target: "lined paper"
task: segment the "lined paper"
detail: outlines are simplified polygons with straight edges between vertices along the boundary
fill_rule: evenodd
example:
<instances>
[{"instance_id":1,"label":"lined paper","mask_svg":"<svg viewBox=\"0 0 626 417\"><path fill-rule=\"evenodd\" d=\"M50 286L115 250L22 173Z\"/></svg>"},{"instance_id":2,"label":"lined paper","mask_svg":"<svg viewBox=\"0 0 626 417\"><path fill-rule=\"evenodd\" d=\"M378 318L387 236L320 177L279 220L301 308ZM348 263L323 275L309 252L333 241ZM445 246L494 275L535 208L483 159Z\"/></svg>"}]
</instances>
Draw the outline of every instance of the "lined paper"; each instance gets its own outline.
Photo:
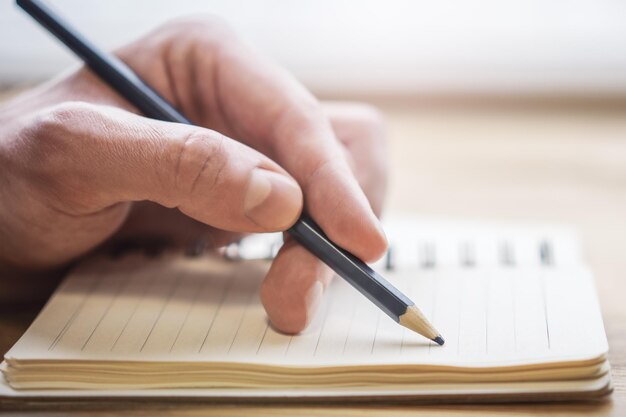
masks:
<instances>
[{"instance_id":1,"label":"lined paper","mask_svg":"<svg viewBox=\"0 0 626 417\"><path fill-rule=\"evenodd\" d=\"M270 262L265 260L231 261L213 257L189 258L173 253L150 259L134 253L115 260L99 257L73 271L20 341L6 354L6 360L124 360L183 362L234 362L297 366L401 364L427 364L477 366L559 361L594 356L606 349L602 323L590 276L578 261L578 246L569 232L558 229L541 229L423 224L405 219L387 226L393 250L393 266L381 261L373 266L407 294L447 340L441 347L398 325L340 278L332 281L317 314L306 331L294 336L278 333L268 321L257 293ZM540 247L550 241L550 263L541 256Z\"/></svg>"}]
</instances>

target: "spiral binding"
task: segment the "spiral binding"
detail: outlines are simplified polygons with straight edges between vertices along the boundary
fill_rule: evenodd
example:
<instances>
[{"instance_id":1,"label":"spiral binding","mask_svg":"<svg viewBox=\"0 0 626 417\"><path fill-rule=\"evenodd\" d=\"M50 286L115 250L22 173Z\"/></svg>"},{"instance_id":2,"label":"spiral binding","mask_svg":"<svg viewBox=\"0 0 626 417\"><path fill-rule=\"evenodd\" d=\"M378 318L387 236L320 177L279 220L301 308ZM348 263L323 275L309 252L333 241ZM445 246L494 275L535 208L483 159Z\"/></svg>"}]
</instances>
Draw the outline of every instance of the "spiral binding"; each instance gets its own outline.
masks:
<instances>
[{"instance_id":1,"label":"spiral binding","mask_svg":"<svg viewBox=\"0 0 626 417\"><path fill-rule=\"evenodd\" d=\"M232 261L257 260L271 260L275 258L283 244L282 234L266 234L264 235L253 235L228 245L220 251L225 259ZM164 236L154 235L155 236L136 237L119 240L107 248L110 256L116 258L128 253L135 252L143 253L147 257L158 257L164 252L176 248L175 244ZM434 241L420 241L417 246L417 254L418 264L421 269L431 269L437 267L437 248ZM458 256L459 266L466 268L472 268L479 266L476 255L476 248L472 241L465 240L458 243ZM514 245L509 241L499 241L497 248L498 265L505 267L514 267L517 263ZM207 237L201 237L193 241L184 248L183 253L185 257L197 257L205 255L211 248L210 241ZM539 242L537 254L540 265L547 267L555 265L554 251L550 241L544 239ZM391 242L384 258L384 270L389 271L394 271L397 264L395 243Z\"/></svg>"}]
</instances>

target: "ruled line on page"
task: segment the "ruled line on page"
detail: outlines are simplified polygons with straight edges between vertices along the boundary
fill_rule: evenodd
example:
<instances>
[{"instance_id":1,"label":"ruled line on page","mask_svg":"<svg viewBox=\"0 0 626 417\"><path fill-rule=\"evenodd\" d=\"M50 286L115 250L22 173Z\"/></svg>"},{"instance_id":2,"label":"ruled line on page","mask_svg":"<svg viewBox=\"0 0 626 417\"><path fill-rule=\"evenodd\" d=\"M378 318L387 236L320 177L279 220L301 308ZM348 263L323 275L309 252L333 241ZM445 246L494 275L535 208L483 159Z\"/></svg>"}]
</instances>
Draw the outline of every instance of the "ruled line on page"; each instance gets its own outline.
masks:
<instances>
[{"instance_id":1,"label":"ruled line on page","mask_svg":"<svg viewBox=\"0 0 626 417\"><path fill-rule=\"evenodd\" d=\"M169 352L171 353L179 338L187 322L192 311L198 300L199 295L203 292L209 280L205 280L201 285L197 285L197 289L194 294L193 298L187 309L184 319L179 327L175 337L170 346Z\"/></svg>"},{"instance_id":2,"label":"ruled line on page","mask_svg":"<svg viewBox=\"0 0 626 417\"><path fill-rule=\"evenodd\" d=\"M94 293L95 288L99 285L100 281L103 277L104 273L99 273L93 280L87 292L83 297L80 303L67 321L64 325L61 330L51 343L48 348L49 351L53 350L58 344L69 329L84 307L87 301Z\"/></svg>"},{"instance_id":3,"label":"ruled line on page","mask_svg":"<svg viewBox=\"0 0 626 417\"><path fill-rule=\"evenodd\" d=\"M176 290L181 281L181 275L179 274L175 277L174 282L169 288L168 295L161 305L157 316L153 322L148 333L145 338L145 339L140 348L139 351L142 352L146 345L159 321L161 318L164 311Z\"/></svg>"},{"instance_id":4,"label":"ruled line on page","mask_svg":"<svg viewBox=\"0 0 626 417\"><path fill-rule=\"evenodd\" d=\"M542 265L537 259L537 241L530 238L501 234L490 240L483 236L472 241L474 235L452 234L427 240L408 231L400 242L394 240L394 266L385 275L407 294L442 333L447 343L441 348L391 321L343 280L335 279L325 291L324 299L313 321L315 325L298 336L283 335L271 326L257 294L263 271L247 261L226 263L216 259L220 267L209 267L211 260L176 258L166 260L139 258L123 276L118 261L91 273L75 292L69 290L63 295L70 304L53 310L60 312L45 340L49 350L55 350L55 357L111 359L133 357L150 359L166 357L174 361L230 361L248 358L253 362L318 364L350 361L362 357L372 363L398 360L399 355L408 361L441 363L465 361L539 357L565 349L559 325L561 304L546 286L552 283L545 274L557 273L559 265ZM427 251L439 254L437 263L430 268L422 268L423 254L415 249L421 241L432 242ZM505 261L500 242L508 242L506 251L515 252L515 266ZM111 267L115 268L115 280L111 280ZM529 254L532 249L536 262L532 263ZM491 255L494 264L485 265Z\"/></svg>"},{"instance_id":5,"label":"ruled line on page","mask_svg":"<svg viewBox=\"0 0 626 417\"><path fill-rule=\"evenodd\" d=\"M252 304L255 295L252 291L247 297L247 301L238 321L235 332L229 345L227 353L230 353L236 341L246 317L246 315Z\"/></svg>"},{"instance_id":6,"label":"ruled line on page","mask_svg":"<svg viewBox=\"0 0 626 417\"><path fill-rule=\"evenodd\" d=\"M130 278L120 282L114 296L110 298L110 299L106 308L100 317L96 324L83 344L80 351L84 351L84 350L98 329L105 318L109 313L113 305L119 296L130 284ZM131 274L129 273L125 274L126 279Z\"/></svg>"},{"instance_id":7,"label":"ruled line on page","mask_svg":"<svg viewBox=\"0 0 626 417\"><path fill-rule=\"evenodd\" d=\"M139 299L134 304L130 314L128 315L124 324L120 330L118 334L110 348L111 353L114 350L122 336L125 332L128 326L131 322L138 310L140 306L143 302L146 296L150 291L156 283L157 279L153 278L149 281L149 285L146 285Z\"/></svg>"},{"instance_id":8,"label":"ruled line on page","mask_svg":"<svg viewBox=\"0 0 626 417\"><path fill-rule=\"evenodd\" d=\"M234 282L238 278L232 277L227 285L220 298L216 311L211 320L211 322L206 332L202 342L199 349L198 348L198 353L201 353L205 345L209 335L218 316L221 308L225 299L230 292Z\"/></svg>"}]
</instances>

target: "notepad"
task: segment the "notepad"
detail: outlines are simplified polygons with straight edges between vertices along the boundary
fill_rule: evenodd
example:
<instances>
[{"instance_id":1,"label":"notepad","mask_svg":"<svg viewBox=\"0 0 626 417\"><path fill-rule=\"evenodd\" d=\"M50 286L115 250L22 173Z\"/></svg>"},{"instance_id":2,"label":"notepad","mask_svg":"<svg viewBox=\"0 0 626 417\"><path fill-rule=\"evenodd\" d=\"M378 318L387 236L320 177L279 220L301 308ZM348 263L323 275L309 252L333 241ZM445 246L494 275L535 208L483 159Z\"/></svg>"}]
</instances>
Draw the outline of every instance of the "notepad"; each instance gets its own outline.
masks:
<instances>
[{"instance_id":1,"label":"notepad","mask_svg":"<svg viewBox=\"0 0 626 417\"><path fill-rule=\"evenodd\" d=\"M270 325L258 297L258 289L280 242L280 235L256 235L228 248L225 256L187 256L181 251L171 250L154 257L135 250L113 258L103 254L83 262L68 276L21 339L9 350L1 367L3 377L0 392L5 397L43 398L128 397L253 399L273 401L288 399L407 399L518 400L581 399L601 397L611 392L608 347L592 278L582 260L578 241L571 229L555 226L535 226L418 219L410 216L396 216L385 224L391 246L387 256L372 266L415 301L425 315L443 335L447 343L440 347L394 322L342 279L336 277L326 290L321 307L307 329L298 335L281 334Z\"/></svg>"}]
</instances>

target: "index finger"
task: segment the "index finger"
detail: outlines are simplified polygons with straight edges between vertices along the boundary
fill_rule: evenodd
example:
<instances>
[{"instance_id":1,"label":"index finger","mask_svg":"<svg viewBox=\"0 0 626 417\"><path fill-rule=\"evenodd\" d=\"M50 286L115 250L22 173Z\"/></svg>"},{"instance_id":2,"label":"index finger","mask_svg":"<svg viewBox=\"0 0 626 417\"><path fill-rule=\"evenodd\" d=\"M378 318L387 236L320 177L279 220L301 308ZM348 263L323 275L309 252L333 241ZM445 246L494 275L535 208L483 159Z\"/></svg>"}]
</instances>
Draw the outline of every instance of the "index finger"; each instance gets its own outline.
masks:
<instances>
[{"instance_id":1,"label":"index finger","mask_svg":"<svg viewBox=\"0 0 626 417\"><path fill-rule=\"evenodd\" d=\"M384 254L387 243L380 224L363 192L350 169L328 118L319 102L298 82L289 74L264 59L240 43L231 41L219 54L219 60L215 63L218 76L215 82L223 112L228 122L247 143L274 159L296 179L304 191L305 209L333 241L367 262L373 260Z\"/></svg>"}]
</instances>

